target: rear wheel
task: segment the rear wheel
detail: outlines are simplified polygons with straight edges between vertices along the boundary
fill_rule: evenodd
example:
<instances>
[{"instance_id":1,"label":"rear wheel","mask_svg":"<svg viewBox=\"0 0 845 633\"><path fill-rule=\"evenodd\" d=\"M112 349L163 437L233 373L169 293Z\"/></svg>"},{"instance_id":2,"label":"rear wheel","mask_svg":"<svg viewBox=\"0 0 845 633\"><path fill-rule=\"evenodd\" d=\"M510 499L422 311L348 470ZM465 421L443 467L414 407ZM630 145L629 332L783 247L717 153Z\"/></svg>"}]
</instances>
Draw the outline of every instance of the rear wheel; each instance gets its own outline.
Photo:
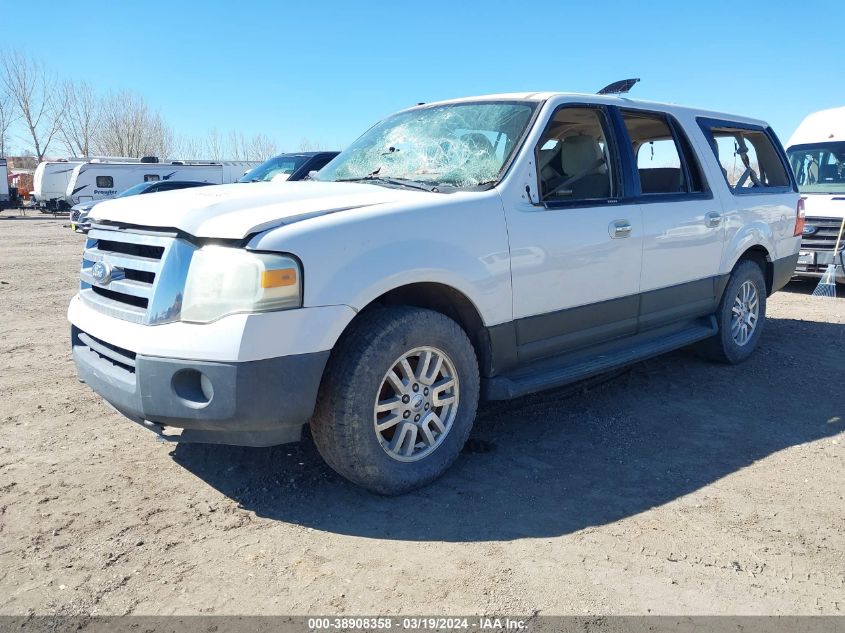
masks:
<instances>
[{"instance_id":1,"label":"rear wheel","mask_svg":"<svg viewBox=\"0 0 845 633\"><path fill-rule=\"evenodd\" d=\"M715 361L731 364L737 364L747 359L753 352L759 341L765 321L766 311L766 286L762 271L757 263L745 259L737 265L732 273L716 313L719 333L715 336L702 342L698 348L703 355Z\"/></svg>"},{"instance_id":2,"label":"rear wheel","mask_svg":"<svg viewBox=\"0 0 845 633\"><path fill-rule=\"evenodd\" d=\"M458 324L440 313L412 307L375 308L359 317L333 351L326 373L311 426L316 446L328 464L338 473L371 491L382 494L400 494L430 482L442 474L456 459L468 436L475 417L479 392L479 380L476 356L468 338Z\"/></svg>"}]
</instances>

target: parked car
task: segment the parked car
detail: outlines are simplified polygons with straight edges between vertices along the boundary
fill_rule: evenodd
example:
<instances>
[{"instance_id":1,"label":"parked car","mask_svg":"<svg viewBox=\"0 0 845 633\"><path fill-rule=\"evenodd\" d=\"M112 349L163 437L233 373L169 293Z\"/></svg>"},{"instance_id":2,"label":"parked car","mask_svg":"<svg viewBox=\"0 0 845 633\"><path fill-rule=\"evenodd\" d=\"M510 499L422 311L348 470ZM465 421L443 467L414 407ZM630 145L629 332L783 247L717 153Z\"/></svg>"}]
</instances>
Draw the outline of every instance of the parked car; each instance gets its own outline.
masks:
<instances>
[{"instance_id":1,"label":"parked car","mask_svg":"<svg viewBox=\"0 0 845 633\"><path fill-rule=\"evenodd\" d=\"M787 147L787 153L806 206L806 217L800 254L795 273L799 277L820 278L832 262L837 264L835 278L838 283L845 283L845 235L841 241L837 253L833 253L845 214L845 106L814 113L805 118L789 140Z\"/></svg>"},{"instance_id":2,"label":"parked car","mask_svg":"<svg viewBox=\"0 0 845 633\"><path fill-rule=\"evenodd\" d=\"M153 181L140 183L116 195L115 198L120 198L166 191L207 186L214 183L187 181L176 181L166 180L164 181ZM99 200L80 203L71 208L70 221L71 229L79 233L87 233L90 227L89 214L93 207L103 201Z\"/></svg>"},{"instance_id":3,"label":"parked car","mask_svg":"<svg viewBox=\"0 0 845 633\"><path fill-rule=\"evenodd\" d=\"M311 171L315 171L320 169L340 153L335 151L321 151L317 152L288 153L279 155L267 160L246 173L239 181L244 183L274 181L294 181L301 180L307 177Z\"/></svg>"},{"instance_id":4,"label":"parked car","mask_svg":"<svg viewBox=\"0 0 845 633\"><path fill-rule=\"evenodd\" d=\"M767 297L787 283L795 267L803 221L796 185L781 144L765 121L616 97L530 92L447 101L409 108L378 123L309 180L264 186L222 185L210 195L187 191L160 194L155 215L144 200L127 198L97 207L82 259L80 290L69 306L74 360L80 377L124 415L169 440L261 446L297 441L306 422L321 454L335 471L373 492L396 495L434 480L456 460L471 430L479 399L507 399L570 383L689 344L720 363L740 363L757 347L765 321ZM741 170L732 170L735 146L744 156ZM753 149L757 162L744 162Z\"/></svg>"}]
</instances>

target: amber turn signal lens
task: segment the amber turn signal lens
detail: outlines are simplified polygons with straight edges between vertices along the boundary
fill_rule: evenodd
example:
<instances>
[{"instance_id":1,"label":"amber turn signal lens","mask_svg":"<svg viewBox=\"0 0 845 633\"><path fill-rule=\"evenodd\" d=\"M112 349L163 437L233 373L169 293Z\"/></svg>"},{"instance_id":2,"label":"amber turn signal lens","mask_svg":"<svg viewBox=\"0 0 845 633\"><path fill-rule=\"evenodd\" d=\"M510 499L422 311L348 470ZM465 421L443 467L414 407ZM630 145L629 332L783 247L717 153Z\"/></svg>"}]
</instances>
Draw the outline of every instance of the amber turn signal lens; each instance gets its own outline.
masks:
<instances>
[{"instance_id":1,"label":"amber turn signal lens","mask_svg":"<svg viewBox=\"0 0 845 633\"><path fill-rule=\"evenodd\" d=\"M292 268L287 269L269 270L263 271L261 275L261 284L262 288L271 288L295 285L297 281L296 270Z\"/></svg>"},{"instance_id":2,"label":"amber turn signal lens","mask_svg":"<svg viewBox=\"0 0 845 633\"><path fill-rule=\"evenodd\" d=\"M799 236L803 234L805 223L805 205L804 198L800 198L797 205L796 214L796 221L794 231L794 236Z\"/></svg>"}]
</instances>

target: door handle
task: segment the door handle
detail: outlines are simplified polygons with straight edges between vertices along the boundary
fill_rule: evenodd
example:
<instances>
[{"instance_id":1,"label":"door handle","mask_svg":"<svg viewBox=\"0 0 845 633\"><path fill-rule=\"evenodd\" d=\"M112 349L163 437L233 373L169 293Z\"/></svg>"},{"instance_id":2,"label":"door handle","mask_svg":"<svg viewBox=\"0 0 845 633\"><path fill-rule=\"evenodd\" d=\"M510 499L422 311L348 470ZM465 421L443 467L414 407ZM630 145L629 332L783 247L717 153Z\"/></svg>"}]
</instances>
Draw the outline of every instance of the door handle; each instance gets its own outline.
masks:
<instances>
[{"instance_id":1,"label":"door handle","mask_svg":"<svg viewBox=\"0 0 845 633\"><path fill-rule=\"evenodd\" d=\"M611 238L616 239L629 237L632 231L632 227L629 221L622 219L616 220L610 223L609 228L609 234Z\"/></svg>"},{"instance_id":2,"label":"door handle","mask_svg":"<svg viewBox=\"0 0 845 633\"><path fill-rule=\"evenodd\" d=\"M722 218L720 214L716 212L710 212L705 215L705 225L709 228L714 228L719 226L721 222Z\"/></svg>"}]
</instances>

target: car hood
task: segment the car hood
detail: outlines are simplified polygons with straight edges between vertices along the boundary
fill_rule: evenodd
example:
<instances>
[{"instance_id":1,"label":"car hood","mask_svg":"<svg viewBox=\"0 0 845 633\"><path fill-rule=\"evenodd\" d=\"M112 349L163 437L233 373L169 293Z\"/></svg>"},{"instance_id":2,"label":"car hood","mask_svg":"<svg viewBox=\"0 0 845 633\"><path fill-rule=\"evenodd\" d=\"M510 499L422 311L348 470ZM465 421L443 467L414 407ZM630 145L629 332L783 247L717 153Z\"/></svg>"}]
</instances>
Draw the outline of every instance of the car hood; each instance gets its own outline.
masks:
<instances>
[{"instance_id":1,"label":"car hood","mask_svg":"<svg viewBox=\"0 0 845 633\"><path fill-rule=\"evenodd\" d=\"M423 196L439 196L431 193L383 187L369 184L305 181L293 182L278 182L240 183L188 189L103 201L90 211L92 220L151 227L176 228L196 237L238 239L270 228L325 214L365 207L415 200Z\"/></svg>"},{"instance_id":2,"label":"car hood","mask_svg":"<svg viewBox=\"0 0 845 633\"><path fill-rule=\"evenodd\" d=\"M842 218L845 214L845 193L841 194L802 194L805 200L805 213L807 217L817 217Z\"/></svg>"}]
</instances>

